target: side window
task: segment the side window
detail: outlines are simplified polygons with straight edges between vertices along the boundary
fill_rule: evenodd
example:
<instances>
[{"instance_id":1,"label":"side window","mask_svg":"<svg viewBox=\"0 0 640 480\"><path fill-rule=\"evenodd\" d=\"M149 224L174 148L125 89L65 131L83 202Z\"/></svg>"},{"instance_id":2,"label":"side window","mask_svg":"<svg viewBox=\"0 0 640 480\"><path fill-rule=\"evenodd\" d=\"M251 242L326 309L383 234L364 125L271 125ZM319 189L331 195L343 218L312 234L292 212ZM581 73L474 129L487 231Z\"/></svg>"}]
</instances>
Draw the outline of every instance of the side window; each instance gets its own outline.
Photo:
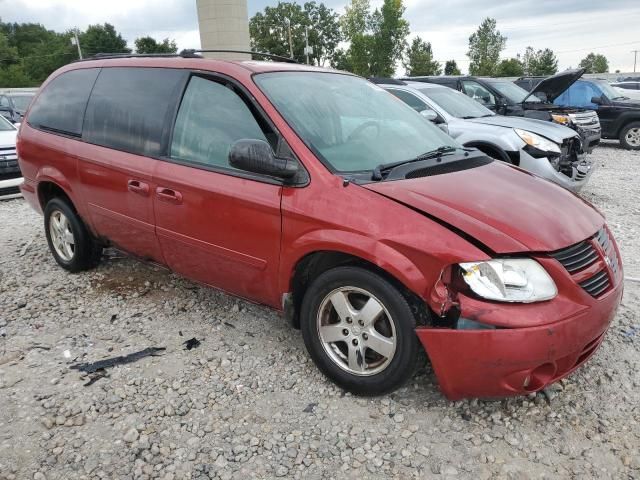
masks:
<instances>
[{"instance_id":1,"label":"side window","mask_svg":"<svg viewBox=\"0 0 640 480\"><path fill-rule=\"evenodd\" d=\"M168 141L169 119L179 98L186 73L177 69L141 68L112 67L103 69L96 82L87 107L83 135L83 139L90 143L145 156L160 156L166 154Z\"/></svg>"},{"instance_id":2,"label":"side window","mask_svg":"<svg viewBox=\"0 0 640 480\"><path fill-rule=\"evenodd\" d=\"M0 107L7 108L11 107L10 106L8 98L5 96L0 96Z\"/></svg>"},{"instance_id":3,"label":"side window","mask_svg":"<svg viewBox=\"0 0 640 480\"><path fill-rule=\"evenodd\" d=\"M464 80L462 83L463 92L468 96L486 106L495 106L496 103L494 95L488 90L485 87L474 81Z\"/></svg>"},{"instance_id":4,"label":"side window","mask_svg":"<svg viewBox=\"0 0 640 480\"><path fill-rule=\"evenodd\" d=\"M231 145L236 141L242 139L256 139L268 141L267 137L249 107L233 88L224 84L197 76L193 76L190 81L183 98L176 120L170 154L173 159L214 167L232 168L228 162L228 153Z\"/></svg>"},{"instance_id":5,"label":"side window","mask_svg":"<svg viewBox=\"0 0 640 480\"><path fill-rule=\"evenodd\" d=\"M100 69L94 68L74 70L63 73L51 81L37 98L30 111L27 121L32 127L70 135L80 137L82 133L84 112L86 108L88 99Z\"/></svg>"},{"instance_id":6,"label":"side window","mask_svg":"<svg viewBox=\"0 0 640 480\"><path fill-rule=\"evenodd\" d=\"M593 88L593 87L589 82L578 81L569 88L568 97L566 105L577 107L589 107L597 110L597 105L591 102L591 98L594 96L600 96L602 93Z\"/></svg>"},{"instance_id":7,"label":"side window","mask_svg":"<svg viewBox=\"0 0 640 480\"><path fill-rule=\"evenodd\" d=\"M427 104L414 95L408 92L400 90L393 89L389 89L388 91L418 112L422 111L429 108Z\"/></svg>"}]
</instances>

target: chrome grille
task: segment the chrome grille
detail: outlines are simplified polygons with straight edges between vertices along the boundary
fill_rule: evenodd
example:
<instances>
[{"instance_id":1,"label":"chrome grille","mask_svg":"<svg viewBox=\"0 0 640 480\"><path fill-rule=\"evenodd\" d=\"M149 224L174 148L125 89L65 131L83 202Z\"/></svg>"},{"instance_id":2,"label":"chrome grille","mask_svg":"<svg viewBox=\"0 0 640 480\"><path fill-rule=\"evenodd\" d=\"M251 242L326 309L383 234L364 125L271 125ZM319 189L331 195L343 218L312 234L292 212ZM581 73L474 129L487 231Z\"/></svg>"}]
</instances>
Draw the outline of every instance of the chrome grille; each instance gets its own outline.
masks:
<instances>
[{"instance_id":1,"label":"chrome grille","mask_svg":"<svg viewBox=\"0 0 640 480\"><path fill-rule=\"evenodd\" d=\"M574 124L582 127L589 126L591 127L598 126L599 128L600 124L599 119L597 113L593 111L588 111L586 112L582 112L569 114L569 116L572 120Z\"/></svg>"},{"instance_id":2,"label":"chrome grille","mask_svg":"<svg viewBox=\"0 0 640 480\"><path fill-rule=\"evenodd\" d=\"M11 174L15 174L20 172L18 164L17 155L15 146L10 147L0 147L0 179L4 179Z\"/></svg>"},{"instance_id":3,"label":"chrome grille","mask_svg":"<svg viewBox=\"0 0 640 480\"><path fill-rule=\"evenodd\" d=\"M619 260L615 249L612 242L609 234L607 230L603 228L596 234L596 239L600 245L605 254L605 256L608 260L609 265L614 274L617 274L619 269Z\"/></svg>"},{"instance_id":4,"label":"chrome grille","mask_svg":"<svg viewBox=\"0 0 640 480\"><path fill-rule=\"evenodd\" d=\"M550 255L561 263L569 273L573 273L581 269L589 266L596 262L598 255L596 250L588 239L584 241L559 251L553 253Z\"/></svg>"},{"instance_id":5,"label":"chrome grille","mask_svg":"<svg viewBox=\"0 0 640 480\"><path fill-rule=\"evenodd\" d=\"M605 270L601 270L590 278L580 283L580 286L588 293L594 297L597 297L604 292L609 288L610 284L609 276Z\"/></svg>"}]
</instances>

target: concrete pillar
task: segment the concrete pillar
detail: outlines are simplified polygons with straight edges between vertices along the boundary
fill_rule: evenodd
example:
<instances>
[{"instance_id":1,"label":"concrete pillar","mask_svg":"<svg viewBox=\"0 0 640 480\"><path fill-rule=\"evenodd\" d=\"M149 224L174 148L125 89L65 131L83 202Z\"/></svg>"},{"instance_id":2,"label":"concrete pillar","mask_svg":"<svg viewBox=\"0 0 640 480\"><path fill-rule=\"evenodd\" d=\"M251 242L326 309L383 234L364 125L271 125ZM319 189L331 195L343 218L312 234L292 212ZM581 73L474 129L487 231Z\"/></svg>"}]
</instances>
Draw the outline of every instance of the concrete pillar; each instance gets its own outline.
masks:
<instances>
[{"instance_id":1,"label":"concrete pillar","mask_svg":"<svg viewBox=\"0 0 640 480\"><path fill-rule=\"evenodd\" d=\"M217 49L250 50L247 0L196 0L201 43L202 49ZM248 55L216 53L214 54L203 54L210 58L235 59L250 59Z\"/></svg>"}]
</instances>

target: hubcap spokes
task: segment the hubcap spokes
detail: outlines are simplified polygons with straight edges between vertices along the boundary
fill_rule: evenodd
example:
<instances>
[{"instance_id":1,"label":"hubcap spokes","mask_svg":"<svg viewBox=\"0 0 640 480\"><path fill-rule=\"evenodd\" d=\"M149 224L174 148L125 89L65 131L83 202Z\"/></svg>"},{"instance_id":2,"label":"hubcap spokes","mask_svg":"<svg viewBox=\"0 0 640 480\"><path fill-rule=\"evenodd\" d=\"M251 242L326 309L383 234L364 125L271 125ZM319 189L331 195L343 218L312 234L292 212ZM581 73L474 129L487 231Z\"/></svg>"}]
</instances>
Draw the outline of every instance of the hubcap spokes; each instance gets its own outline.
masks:
<instances>
[{"instance_id":1,"label":"hubcap spokes","mask_svg":"<svg viewBox=\"0 0 640 480\"><path fill-rule=\"evenodd\" d=\"M342 287L328 294L322 302L318 314L317 327L324 350L339 367L353 374L364 376L373 375L385 369L395 354L397 339L393 320L381 302L369 292L356 287Z\"/></svg>"},{"instance_id":2,"label":"hubcap spokes","mask_svg":"<svg viewBox=\"0 0 640 480\"><path fill-rule=\"evenodd\" d=\"M51 214L49 226L50 237L54 248L59 257L66 262L71 261L74 255L75 249L75 239L69 222L66 216L61 212L56 210Z\"/></svg>"},{"instance_id":3,"label":"hubcap spokes","mask_svg":"<svg viewBox=\"0 0 640 480\"><path fill-rule=\"evenodd\" d=\"M626 137L626 142L635 147L640 146L640 128L632 128L627 132Z\"/></svg>"}]
</instances>

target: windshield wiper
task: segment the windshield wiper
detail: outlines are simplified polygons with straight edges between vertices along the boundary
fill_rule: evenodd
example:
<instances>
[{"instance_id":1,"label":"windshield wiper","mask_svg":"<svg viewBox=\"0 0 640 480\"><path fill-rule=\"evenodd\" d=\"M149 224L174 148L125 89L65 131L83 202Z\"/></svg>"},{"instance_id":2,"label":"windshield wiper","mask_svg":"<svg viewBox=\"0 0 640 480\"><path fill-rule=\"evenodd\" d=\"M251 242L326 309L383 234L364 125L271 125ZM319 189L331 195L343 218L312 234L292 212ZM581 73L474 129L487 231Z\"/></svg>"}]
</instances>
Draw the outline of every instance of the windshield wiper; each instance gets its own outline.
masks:
<instances>
[{"instance_id":1,"label":"windshield wiper","mask_svg":"<svg viewBox=\"0 0 640 480\"><path fill-rule=\"evenodd\" d=\"M458 148L450 146L441 146L436 149L424 153L414 158L406 160L385 164L381 164L373 169L372 180L378 181L384 179L383 174L387 173L399 166L438 157L455 152Z\"/></svg>"}]
</instances>

